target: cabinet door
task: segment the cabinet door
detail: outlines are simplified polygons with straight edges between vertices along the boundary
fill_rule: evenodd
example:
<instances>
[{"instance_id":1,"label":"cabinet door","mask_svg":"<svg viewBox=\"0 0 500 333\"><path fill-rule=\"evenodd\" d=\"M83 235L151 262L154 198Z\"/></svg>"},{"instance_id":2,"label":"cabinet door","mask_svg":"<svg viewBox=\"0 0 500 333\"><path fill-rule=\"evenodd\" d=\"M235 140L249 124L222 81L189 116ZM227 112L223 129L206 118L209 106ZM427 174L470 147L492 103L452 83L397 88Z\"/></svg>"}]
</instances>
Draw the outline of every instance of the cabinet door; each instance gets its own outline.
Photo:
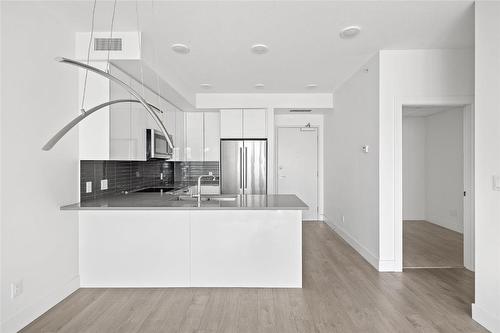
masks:
<instances>
[{"instance_id":1,"label":"cabinet door","mask_svg":"<svg viewBox=\"0 0 500 333\"><path fill-rule=\"evenodd\" d=\"M219 161L220 149L220 112L204 112L204 161Z\"/></svg>"},{"instance_id":2,"label":"cabinet door","mask_svg":"<svg viewBox=\"0 0 500 333\"><path fill-rule=\"evenodd\" d=\"M220 112L220 130L221 138L243 138L243 122L242 109L221 109Z\"/></svg>"},{"instance_id":3,"label":"cabinet door","mask_svg":"<svg viewBox=\"0 0 500 333\"><path fill-rule=\"evenodd\" d=\"M133 158L132 150L136 150L136 143L132 143L131 138L132 116L132 108L138 106L133 103L119 103L110 106L110 120L109 131L110 129L109 142L110 146L109 151L109 158L112 160L132 160ZM109 98L110 100L125 99L134 99L127 91L117 84L111 81ZM113 66L110 66L111 73L122 81L128 84L132 84L131 78L120 70Z\"/></svg>"},{"instance_id":4,"label":"cabinet door","mask_svg":"<svg viewBox=\"0 0 500 333\"><path fill-rule=\"evenodd\" d=\"M203 112L187 112L186 115L186 160L191 161L203 161L203 121Z\"/></svg>"},{"instance_id":5,"label":"cabinet door","mask_svg":"<svg viewBox=\"0 0 500 333\"><path fill-rule=\"evenodd\" d=\"M176 137L174 139L174 153L173 160L177 161L181 161L185 160L185 117L184 112L179 110L175 110L175 133Z\"/></svg>"},{"instance_id":6,"label":"cabinet door","mask_svg":"<svg viewBox=\"0 0 500 333\"><path fill-rule=\"evenodd\" d=\"M99 160L104 160L109 159L109 116L108 107L98 111L79 124L79 153L80 159ZM89 73L87 79L87 86L84 107L86 110L99 104L109 100L110 88L110 81L105 78ZM85 70L79 69L79 95L78 108L80 108L85 76ZM92 62L91 65L101 69L105 69L107 65L103 62Z\"/></svg>"},{"instance_id":7,"label":"cabinet door","mask_svg":"<svg viewBox=\"0 0 500 333\"><path fill-rule=\"evenodd\" d=\"M243 138L267 138L267 109L243 109Z\"/></svg>"}]
</instances>

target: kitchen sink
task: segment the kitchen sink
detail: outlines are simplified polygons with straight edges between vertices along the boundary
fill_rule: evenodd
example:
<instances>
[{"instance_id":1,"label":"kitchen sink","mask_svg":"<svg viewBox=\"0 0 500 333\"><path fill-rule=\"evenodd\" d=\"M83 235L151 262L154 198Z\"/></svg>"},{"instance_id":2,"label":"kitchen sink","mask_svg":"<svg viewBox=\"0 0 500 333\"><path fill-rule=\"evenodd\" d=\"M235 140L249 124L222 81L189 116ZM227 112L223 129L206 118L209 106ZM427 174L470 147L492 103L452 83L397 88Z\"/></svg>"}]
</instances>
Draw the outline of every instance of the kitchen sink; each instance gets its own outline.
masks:
<instances>
[{"instance_id":1,"label":"kitchen sink","mask_svg":"<svg viewBox=\"0 0 500 333\"><path fill-rule=\"evenodd\" d=\"M202 196L200 201L235 201L237 197L225 196ZM186 196L178 196L173 200L182 201L191 201L195 202L198 201L198 197Z\"/></svg>"},{"instance_id":2,"label":"kitchen sink","mask_svg":"<svg viewBox=\"0 0 500 333\"><path fill-rule=\"evenodd\" d=\"M151 188L146 188L135 191L136 193L140 193L161 192L165 192L165 193L174 191L178 189L179 188L173 187L149 187Z\"/></svg>"}]
</instances>

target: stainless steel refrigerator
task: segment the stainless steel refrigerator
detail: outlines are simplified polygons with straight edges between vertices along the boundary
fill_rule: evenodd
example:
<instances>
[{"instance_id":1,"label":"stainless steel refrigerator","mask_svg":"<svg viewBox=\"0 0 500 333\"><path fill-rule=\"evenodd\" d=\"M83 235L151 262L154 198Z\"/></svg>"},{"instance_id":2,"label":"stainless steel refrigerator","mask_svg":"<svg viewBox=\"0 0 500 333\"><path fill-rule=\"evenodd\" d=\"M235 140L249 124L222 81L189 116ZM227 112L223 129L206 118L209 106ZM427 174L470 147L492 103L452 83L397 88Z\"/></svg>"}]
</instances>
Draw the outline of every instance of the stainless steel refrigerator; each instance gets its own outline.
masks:
<instances>
[{"instance_id":1,"label":"stainless steel refrigerator","mask_svg":"<svg viewBox=\"0 0 500 333\"><path fill-rule=\"evenodd\" d=\"M221 194L267 194L267 139L252 139L248 140L240 139L221 139Z\"/></svg>"}]
</instances>

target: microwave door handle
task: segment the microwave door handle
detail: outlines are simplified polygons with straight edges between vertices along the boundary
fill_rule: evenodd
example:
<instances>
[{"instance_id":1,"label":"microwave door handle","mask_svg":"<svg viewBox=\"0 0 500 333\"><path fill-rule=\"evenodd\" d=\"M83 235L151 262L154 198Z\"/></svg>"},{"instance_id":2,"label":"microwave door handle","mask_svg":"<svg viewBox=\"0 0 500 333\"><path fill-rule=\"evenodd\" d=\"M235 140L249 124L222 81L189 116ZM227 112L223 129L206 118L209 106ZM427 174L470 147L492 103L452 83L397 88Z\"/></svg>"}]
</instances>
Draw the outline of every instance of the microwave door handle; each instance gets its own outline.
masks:
<instances>
[{"instance_id":1,"label":"microwave door handle","mask_svg":"<svg viewBox=\"0 0 500 333\"><path fill-rule=\"evenodd\" d=\"M151 157L153 158L157 157L155 155L155 135L154 130L151 130L150 140L151 142Z\"/></svg>"}]
</instances>

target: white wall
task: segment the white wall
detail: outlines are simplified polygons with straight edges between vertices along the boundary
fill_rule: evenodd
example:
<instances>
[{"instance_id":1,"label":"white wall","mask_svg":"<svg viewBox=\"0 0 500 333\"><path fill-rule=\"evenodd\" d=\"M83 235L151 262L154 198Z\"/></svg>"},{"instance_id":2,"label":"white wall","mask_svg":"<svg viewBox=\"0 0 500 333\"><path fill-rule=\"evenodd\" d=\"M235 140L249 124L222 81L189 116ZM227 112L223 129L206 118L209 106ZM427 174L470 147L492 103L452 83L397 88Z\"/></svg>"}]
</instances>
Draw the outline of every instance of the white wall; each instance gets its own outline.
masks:
<instances>
[{"instance_id":1,"label":"white wall","mask_svg":"<svg viewBox=\"0 0 500 333\"><path fill-rule=\"evenodd\" d=\"M460 107L441 112L425 117L403 117L403 220L425 220L452 230L463 233L463 193L464 189L463 176L463 108Z\"/></svg>"},{"instance_id":2,"label":"white wall","mask_svg":"<svg viewBox=\"0 0 500 333\"><path fill-rule=\"evenodd\" d=\"M475 10L475 126L475 219L476 223L475 240L475 302L472 309L472 317L492 332L500 332L500 248L499 244L500 236L500 192L492 189L492 175L500 175L500 54L500 1L476 1Z\"/></svg>"},{"instance_id":3,"label":"white wall","mask_svg":"<svg viewBox=\"0 0 500 333\"><path fill-rule=\"evenodd\" d=\"M57 56L72 56L74 49L74 32L62 23L63 19L45 8L44 3L2 2L1 31L1 90L1 207L1 255L1 331L6 333L16 331L54 305L78 287L78 219L76 213L64 213L59 210L60 205L78 201L78 134L75 129L50 152L42 152L41 147L59 128L78 113L77 72L70 67L56 63L53 59ZM23 293L15 299L10 299L10 282L23 280Z\"/></svg>"},{"instance_id":4,"label":"white wall","mask_svg":"<svg viewBox=\"0 0 500 333\"><path fill-rule=\"evenodd\" d=\"M400 152L395 150L397 140L400 140L401 128L397 129L397 120L401 121L401 104L439 104L445 101L448 105L451 100L462 101L471 100L474 93L474 56L471 50L385 50L380 52L380 110L379 114L380 152L379 160L380 208L379 214L380 226L380 266L383 271L400 271L402 267L402 231L400 194L396 193L396 188L401 188L400 171L395 167L400 159Z\"/></svg>"},{"instance_id":5,"label":"white wall","mask_svg":"<svg viewBox=\"0 0 500 333\"><path fill-rule=\"evenodd\" d=\"M275 127L304 126L309 123L314 127L318 127L318 171L319 175L318 180L319 181L318 188L319 195L318 196L319 216L320 220L324 219L324 143L324 118L323 114L275 114Z\"/></svg>"},{"instance_id":6,"label":"white wall","mask_svg":"<svg viewBox=\"0 0 500 333\"><path fill-rule=\"evenodd\" d=\"M379 135L378 122L379 84L379 58L377 54L369 63L357 72L334 93L334 112L325 115L325 218L327 223L332 227L373 265L378 268L379 236L378 184L379 166L378 139ZM370 153L364 153L361 148L365 145L370 145Z\"/></svg>"},{"instance_id":7,"label":"white wall","mask_svg":"<svg viewBox=\"0 0 500 333\"><path fill-rule=\"evenodd\" d=\"M426 122L425 117L404 117L403 120L403 209L403 220L426 220L426 187L425 176L426 156L425 152L426 142Z\"/></svg>"},{"instance_id":8,"label":"white wall","mask_svg":"<svg viewBox=\"0 0 500 333\"><path fill-rule=\"evenodd\" d=\"M426 117L426 145L425 149L426 157L425 175L426 193L426 220L430 222L463 234L463 193L464 189L463 176L463 108L457 108Z\"/></svg>"}]
</instances>

